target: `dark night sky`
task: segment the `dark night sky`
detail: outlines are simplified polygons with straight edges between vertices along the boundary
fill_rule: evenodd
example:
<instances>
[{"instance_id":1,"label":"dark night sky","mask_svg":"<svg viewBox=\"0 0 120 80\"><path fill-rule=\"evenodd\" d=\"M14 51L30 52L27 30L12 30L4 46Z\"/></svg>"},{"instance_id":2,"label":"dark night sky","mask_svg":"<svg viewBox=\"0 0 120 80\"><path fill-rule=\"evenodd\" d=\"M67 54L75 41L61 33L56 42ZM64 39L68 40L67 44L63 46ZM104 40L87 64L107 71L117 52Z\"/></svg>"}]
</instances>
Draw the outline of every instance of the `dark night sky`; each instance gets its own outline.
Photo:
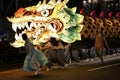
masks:
<instances>
[{"instance_id":1,"label":"dark night sky","mask_svg":"<svg viewBox=\"0 0 120 80\"><path fill-rule=\"evenodd\" d=\"M20 7L25 7L35 5L40 1L43 1L41 0L0 0L0 17L12 16L16 10ZM67 2L68 7L71 7L69 8L74 7L76 6L77 8L77 12L79 12L79 11L82 7L82 1L84 0L69 0L68 4ZM102 1L112 1L110 0L99 0ZM120 1L118 0L111 0L114 1ZM46 0L48 1L50 0Z\"/></svg>"},{"instance_id":2,"label":"dark night sky","mask_svg":"<svg viewBox=\"0 0 120 80\"><path fill-rule=\"evenodd\" d=\"M19 7L27 7L28 6L36 5L40 0L2 0L0 1L0 17L12 16L16 10L17 10ZM69 2L67 3L68 7L72 8L71 7L75 7L75 6L78 7L78 10L77 11L79 11L80 8L82 7L82 4L81 3L82 3L82 0L74 0L74 1L73 0L69 0ZM15 1L17 1L17 5ZM18 5L18 6L17 6Z\"/></svg>"}]
</instances>

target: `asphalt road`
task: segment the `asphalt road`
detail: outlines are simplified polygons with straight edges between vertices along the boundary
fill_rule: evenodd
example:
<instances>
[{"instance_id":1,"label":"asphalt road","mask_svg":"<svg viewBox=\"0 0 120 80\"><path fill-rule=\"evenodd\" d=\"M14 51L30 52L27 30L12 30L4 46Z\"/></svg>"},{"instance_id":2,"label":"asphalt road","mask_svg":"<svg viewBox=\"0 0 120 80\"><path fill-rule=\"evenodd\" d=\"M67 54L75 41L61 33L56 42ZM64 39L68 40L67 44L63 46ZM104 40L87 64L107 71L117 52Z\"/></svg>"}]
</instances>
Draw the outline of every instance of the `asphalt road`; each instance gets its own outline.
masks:
<instances>
[{"instance_id":1,"label":"asphalt road","mask_svg":"<svg viewBox=\"0 0 120 80\"><path fill-rule=\"evenodd\" d=\"M120 59L116 59L118 60L114 60L107 62L106 62L103 64L98 63L94 64L81 65L80 63L75 64L75 63L68 66L64 69L57 68L53 68L53 70L51 71L43 71L40 76L36 78L35 76L34 78L34 74L33 72L27 73L26 73L21 69L23 68L20 68L3 71L0 72L0 80L120 80Z\"/></svg>"}]
</instances>

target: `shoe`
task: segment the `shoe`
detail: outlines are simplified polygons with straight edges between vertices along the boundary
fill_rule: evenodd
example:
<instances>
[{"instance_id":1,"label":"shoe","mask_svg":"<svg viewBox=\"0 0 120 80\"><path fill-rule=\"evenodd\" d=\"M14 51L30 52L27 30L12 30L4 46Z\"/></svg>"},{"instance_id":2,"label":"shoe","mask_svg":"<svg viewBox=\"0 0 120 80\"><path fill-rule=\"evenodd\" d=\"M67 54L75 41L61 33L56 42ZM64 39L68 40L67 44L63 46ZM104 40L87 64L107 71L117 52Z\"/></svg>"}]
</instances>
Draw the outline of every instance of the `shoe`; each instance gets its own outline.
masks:
<instances>
[{"instance_id":1,"label":"shoe","mask_svg":"<svg viewBox=\"0 0 120 80\"><path fill-rule=\"evenodd\" d=\"M89 60L93 62L94 60L95 59L91 59Z\"/></svg>"},{"instance_id":2,"label":"shoe","mask_svg":"<svg viewBox=\"0 0 120 80\"><path fill-rule=\"evenodd\" d=\"M64 66L60 66L60 69L65 69L65 67Z\"/></svg>"},{"instance_id":3,"label":"shoe","mask_svg":"<svg viewBox=\"0 0 120 80\"><path fill-rule=\"evenodd\" d=\"M65 68L66 67L70 64L65 64Z\"/></svg>"},{"instance_id":4,"label":"shoe","mask_svg":"<svg viewBox=\"0 0 120 80\"><path fill-rule=\"evenodd\" d=\"M39 71L35 71L35 78L39 78L40 76L40 72Z\"/></svg>"},{"instance_id":5,"label":"shoe","mask_svg":"<svg viewBox=\"0 0 120 80\"><path fill-rule=\"evenodd\" d=\"M84 60L84 62L89 62L89 59L85 59L87 60Z\"/></svg>"},{"instance_id":6,"label":"shoe","mask_svg":"<svg viewBox=\"0 0 120 80\"><path fill-rule=\"evenodd\" d=\"M41 73L41 69L39 69L35 71L35 76L37 76Z\"/></svg>"},{"instance_id":7,"label":"shoe","mask_svg":"<svg viewBox=\"0 0 120 80\"><path fill-rule=\"evenodd\" d=\"M46 68L46 71L50 71L51 69L50 68Z\"/></svg>"},{"instance_id":8,"label":"shoe","mask_svg":"<svg viewBox=\"0 0 120 80\"><path fill-rule=\"evenodd\" d=\"M36 77L39 73L39 71L35 71L35 75Z\"/></svg>"}]
</instances>

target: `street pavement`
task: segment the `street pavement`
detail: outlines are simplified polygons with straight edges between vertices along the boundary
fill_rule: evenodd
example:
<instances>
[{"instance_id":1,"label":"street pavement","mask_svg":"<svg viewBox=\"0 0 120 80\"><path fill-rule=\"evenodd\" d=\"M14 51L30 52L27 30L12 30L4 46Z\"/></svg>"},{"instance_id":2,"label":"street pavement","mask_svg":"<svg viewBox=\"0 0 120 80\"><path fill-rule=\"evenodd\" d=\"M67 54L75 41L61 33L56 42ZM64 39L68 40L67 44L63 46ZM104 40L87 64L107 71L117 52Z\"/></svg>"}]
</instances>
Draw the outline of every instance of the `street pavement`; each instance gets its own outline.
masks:
<instances>
[{"instance_id":1,"label":"street pavement","mask_svg":"<svg viewBox=\"0 0 120 80\"><path fill-rule=\"evenodd\" d=\"M86 65L93 64L97 64L101 63L100 59L97 57L94 58L91 60L92 59L80 60L80 62L73 62L69 65L79 64L80 65ZM104 63L105 63L115 60L120 59L120 53L116 54L108 55L106 55L103 57Z\"/></svg>"},{"instance_id":2,"label":"street pavement","mask_svg":"<svg viewBox=\"0 0 120 80\"><path fill-rule=\"evenodd\" d=\"M42 80L44 79L41 79L45 77L49 77L52 78L52 79L53 80L54 71L50 72L52 71L45 72L47 71L45 71L42 73L42 78L40 78L36 79L35 79L34 74L34 72L26 73L22 70L22 66L21 68L17 68L16 70L16 68L14 69L4 70L0 72L0 80L11 80L9 79L13 80ZM80 62L72 62L72 63L68 65L69 66L65 68L69 68L68 69L70 68L68 67L76 64L81 65L86 65L99 64L100 63L100 59L97 57L95 57L93 61L90 61L80 60ZM118 53L117 55L115 54L113 55L108 55L104 56L104 61L105 63L115 60L120 59L120 55ZM54 80L56 80L56 78L54 79ZM50 76L45 76L48 75ZM51 75L52 77L50 77Z\"/></svg>"}]
</instances>

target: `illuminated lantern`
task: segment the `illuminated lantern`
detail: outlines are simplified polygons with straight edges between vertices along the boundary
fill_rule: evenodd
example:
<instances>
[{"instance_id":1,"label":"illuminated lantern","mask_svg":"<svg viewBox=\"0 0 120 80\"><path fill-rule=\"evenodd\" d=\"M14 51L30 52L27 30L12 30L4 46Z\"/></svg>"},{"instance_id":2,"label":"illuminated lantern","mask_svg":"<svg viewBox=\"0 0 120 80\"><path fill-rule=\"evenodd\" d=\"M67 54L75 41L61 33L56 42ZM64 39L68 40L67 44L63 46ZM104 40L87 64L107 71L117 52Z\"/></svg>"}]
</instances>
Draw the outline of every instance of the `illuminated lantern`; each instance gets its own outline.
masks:
<instances>
[{"instance_id":1,"label":"illuminated lantern","mask_svg":"<svg viewBox=\"0 0 120 80\"><path fill-rule=\"evenodd\" d=\"M101 11L100 15L99 13L99 18L103 19L104 17L105 12L103 11Z\"/></svg>"},{"instance_id":2,"label":"illuminated lantern","mask_svg":"<svg viewBox=\"0 0 120 80\"><path fill-rule=\"evenodd\" d=\"M97 11L94 10L90 12L90 16L93 17L95 17L95 12Z\"/></svg>"},{"instance_id":3,"label":"illuminated lantern","mask_svg":"<svg viewBox=\"0 0 120 80\"><path fill-rule=\"evenodd\" d=\"M117 12L116 14L116 18L120 18L120 12Z\"/></svg>"},{"instance_id":4,"label":"illuminated lantern","mask_svg":"<svg viewBox=\"0 0 120 80\"><path fill-rule=\"evenodd\" d=\"M108 18L112 18L113 14L113 11L110 11L108 15Z\"/></svg>"},{"instance_id":5,"label":"illuminated lantern","mask_svg":"<svg viewBox=\"0 0 120 80\"><path fill-rule=\"evenodd\" d=\"M15 38L13 42L11 43L10 44L15 47L20 47L24 46L24 40L22 38L22 34L26 33L28 37L29 38L31 39L34 45L40 45L47 42L52 37L56 38L63 41L67 43L72 43L76 41L77 40L81 40L81 36L80 33L83 27L83 22L84 16L80 14L76 13L77 9L77 7L69 8L68 9L67 5L66 5L69 0L49 0L47 3L46 0L43 0L43 2L40 1L37 5L31 6L29 6L25 8L21 8L16 11L13 17L7 17L8 21L9 21L13 24L12 25L11 27L14 32L14 38ZM84 10L84 8L82 12L83 14ZM34 31L33 29L34 27Z\"/></svg>"},{"instance_id":6,"label":"illuminated lantern","mask_svg":"<svg viewBox=\"0 0 120 80\"><path fill-rule=\"evenodd\" d=\"M84 15L85 12L85 8L83 8L78 12L83 15Z\"/></svg>"}]
</instances>

